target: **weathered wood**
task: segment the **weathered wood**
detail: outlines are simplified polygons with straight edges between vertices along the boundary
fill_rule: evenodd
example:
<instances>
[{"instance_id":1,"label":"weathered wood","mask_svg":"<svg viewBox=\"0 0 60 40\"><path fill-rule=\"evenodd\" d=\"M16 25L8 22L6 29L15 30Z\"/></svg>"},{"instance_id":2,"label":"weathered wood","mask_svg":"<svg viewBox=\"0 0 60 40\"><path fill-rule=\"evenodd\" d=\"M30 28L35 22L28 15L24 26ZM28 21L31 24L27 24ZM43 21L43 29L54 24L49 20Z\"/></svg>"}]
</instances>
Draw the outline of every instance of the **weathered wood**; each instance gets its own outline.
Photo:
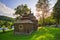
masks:
<instances>
[{"instance_id":1,"label":"weathered wood","mask_svg":"<svg viewBox=\"0 0 60 40\"><path fill-rule=\"evenodd\" d=\"M21 19L19 19L15 22L14 27L14 33L17 34L31 34L33 30L34 31L35 30L36 31L38 27L38 22L33 14L29 13L31 14L26 14L22 15Z\"/></svg>"}]
</instances>

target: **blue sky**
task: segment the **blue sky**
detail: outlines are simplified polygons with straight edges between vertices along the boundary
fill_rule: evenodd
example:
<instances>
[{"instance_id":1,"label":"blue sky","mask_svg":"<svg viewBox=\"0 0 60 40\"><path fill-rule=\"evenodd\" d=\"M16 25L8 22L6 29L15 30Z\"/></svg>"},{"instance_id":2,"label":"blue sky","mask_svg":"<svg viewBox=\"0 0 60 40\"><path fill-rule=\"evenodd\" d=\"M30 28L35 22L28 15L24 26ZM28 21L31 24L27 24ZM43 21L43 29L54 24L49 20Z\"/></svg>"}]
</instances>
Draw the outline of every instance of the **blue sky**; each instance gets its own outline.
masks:
<instances>
[{"instance_id":1,"label":"blue sky","mask_svg":"<svg viewBox=\"0 0 60 40\"><path fill-rule=\"evenodd\" d=\"M32 11L35 11L35 7L36 9L35 4L36 4L38 0L0 0L0 2L4 3L5 5L13 9L17 7L18 5L23 4L27 4L29 7L30 9L31 7ZM53 5L56 1L57 0L52 0L50 3Z\"/></svg>"},{"instance_id":2,"label":"blue sky","mask_svg":"<svg viewBox=\"0 0 60 40\"><path fill-rule=\"evenodd\" d=\"M4 3L5 5L13 9L17 7L18 5L23 4L27 4L29 7L30 8L34 11L35 9L35 5L37 2L37 0L0 0L0 2Z\"/></svg>"},{"instance_id":3,"label":"blue sky","mask_svg":"<svg viewBox=\"0 0 60 40\"><path fill-rule=\"evenodd\" d=\"M21 5L21 4L27 4L29 8L31 8L32 11L35 14L36 13L36 6L35 5L36 5L38 0L0 0L0 14L7 15L8 14L8 16L12 16L13 17L13 12L15 11L13 9L15 9L18 5ZM51 4L50 7L53 7L56 2L56 0L52 0L50 1ZM1 13L2 10L2 13ZM7 14L4 13L7 13ZM2 7L2 6L4 6ZM3 8L3 7L5 7ZM10 14L12 14L10 15ZM1 4L2 4L2 5Z\"/></svg>"}]
</instances>

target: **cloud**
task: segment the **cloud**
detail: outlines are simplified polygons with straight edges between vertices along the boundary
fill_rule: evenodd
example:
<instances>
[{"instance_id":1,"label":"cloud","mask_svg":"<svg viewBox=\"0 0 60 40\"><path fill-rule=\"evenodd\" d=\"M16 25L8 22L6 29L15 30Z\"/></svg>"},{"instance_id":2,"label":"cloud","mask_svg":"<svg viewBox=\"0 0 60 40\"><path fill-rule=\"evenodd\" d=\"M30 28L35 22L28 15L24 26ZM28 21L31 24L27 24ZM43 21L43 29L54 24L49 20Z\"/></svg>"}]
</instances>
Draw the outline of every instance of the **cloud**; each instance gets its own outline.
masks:
<instances>
[{"instance_id":1,"label":"cloud","mask_svg":"<svg viewBox=\"0 0 60 40\"><path fill-rule=\"evenodd\" d=\"M13 15L15 12L16 11L8 7L4 4L0 2L0 15L4 16L13 17L14 18L16 16Z\"/></svg>"}]
</instances>

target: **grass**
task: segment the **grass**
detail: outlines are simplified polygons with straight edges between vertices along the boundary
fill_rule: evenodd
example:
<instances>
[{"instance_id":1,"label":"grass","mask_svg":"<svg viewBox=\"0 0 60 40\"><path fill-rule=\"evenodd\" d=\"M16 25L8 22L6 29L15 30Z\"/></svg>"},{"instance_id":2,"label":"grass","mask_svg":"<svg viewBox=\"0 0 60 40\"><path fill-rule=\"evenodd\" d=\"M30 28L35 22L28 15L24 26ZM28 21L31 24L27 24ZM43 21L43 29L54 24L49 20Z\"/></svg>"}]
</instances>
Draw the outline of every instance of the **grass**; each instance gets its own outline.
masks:
<instances>
[{"instance_id":1,"label":"grass","mask_svg":"<svg viewBox=\"0 0 60 40\"><path fill-rule=\"evenodd\" d=\"M49 27L51 28L47 27L41 27L39 28L38 29L38 30L33 32L31 35L14 35L13 31L8 32L4 33L0 33L0 40L60 40L60 28L56 28L52 27L54 28Z\"/></svg>"}]
</instances>

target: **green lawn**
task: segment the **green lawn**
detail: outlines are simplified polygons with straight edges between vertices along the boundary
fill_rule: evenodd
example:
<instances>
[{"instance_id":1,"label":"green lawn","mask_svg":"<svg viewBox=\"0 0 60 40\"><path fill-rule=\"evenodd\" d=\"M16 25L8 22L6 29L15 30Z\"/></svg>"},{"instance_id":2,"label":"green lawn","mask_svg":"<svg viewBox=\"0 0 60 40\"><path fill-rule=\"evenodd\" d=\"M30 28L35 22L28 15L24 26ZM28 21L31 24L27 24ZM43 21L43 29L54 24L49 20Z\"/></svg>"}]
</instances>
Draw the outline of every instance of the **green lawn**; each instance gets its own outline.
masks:
<instances>
[{"instance_id":1,"label":"green lawn","mask_svg":"<svg viewBox=\"0 0 60 40\"><path fill-rule=\"evenodd\" d=\"M60 28L54 28L42 27L43 28L39 28L36 32L35 30L31 35L15 35L14 36L13 31L8 32L4 33L0 33L0 40L60 40Z\"/></svg>"}]
</instances>

